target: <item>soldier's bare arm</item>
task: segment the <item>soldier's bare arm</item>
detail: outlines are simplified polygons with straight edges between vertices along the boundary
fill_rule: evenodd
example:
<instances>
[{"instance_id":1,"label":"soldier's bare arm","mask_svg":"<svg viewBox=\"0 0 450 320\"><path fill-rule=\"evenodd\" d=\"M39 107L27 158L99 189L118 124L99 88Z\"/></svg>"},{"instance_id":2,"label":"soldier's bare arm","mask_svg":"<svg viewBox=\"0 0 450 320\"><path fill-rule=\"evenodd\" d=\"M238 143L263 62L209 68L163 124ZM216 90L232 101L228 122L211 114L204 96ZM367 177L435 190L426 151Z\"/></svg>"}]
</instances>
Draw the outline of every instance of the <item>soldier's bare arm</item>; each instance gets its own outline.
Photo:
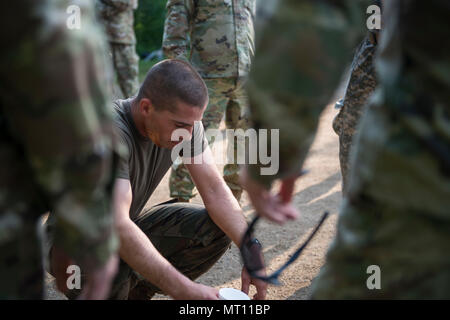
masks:
<instances>
[{"instance_id":1,"label":"soldier's bare arm","mask_svg":"<svg viewBox=\"0 0 450 320\"><path fill-rule=\"evenodd\" d=\"M207 146L204 152L197 157L202 157L202 164L195 164L195 157L191 164L185 164L201 196L210 217L219 228L239 247L244 234L247 228L247 224L242 211L236 199L220 174L214 162L210 148ZM264 299L266 295L267 285L265 282L255 279L251 279L245 269L243 269L241 278L243 291L247 293L250 283L254 284L257 289L256 299Z\"/></svg>"},{"instance_id":2,"label":"soldier's bare arm","mask_svg":"<svg viewBox=\"0 0 450 320\"><path fill-rule=\"evenodd\" d=\"M130 219L129 212L132 200L132 191L130 181L126 179L116 179L114 195L114 209L120 241L120 248L119 252L120 256L130 267L141 275L150 282L175 299L217 299L218 291L214 288L208 287L195 283L178 271L161 255L141 229Z\"/></svg>"},{"instance_id":3,"label":"soldier's bare arm","mask_svg":"<svg viewBox=\"0 0 450 320\"><path fill-rule=\"evenodd\" d=\"M212 159L212 154L208 145L202 154L198 156L203 158L201 164L185 164L201 196L207 210L211 218L237 246L240 246L241 239L246 230L247 226L242 210L222 177L213 161L207 158Z\"/></svg>"}]
</instances>

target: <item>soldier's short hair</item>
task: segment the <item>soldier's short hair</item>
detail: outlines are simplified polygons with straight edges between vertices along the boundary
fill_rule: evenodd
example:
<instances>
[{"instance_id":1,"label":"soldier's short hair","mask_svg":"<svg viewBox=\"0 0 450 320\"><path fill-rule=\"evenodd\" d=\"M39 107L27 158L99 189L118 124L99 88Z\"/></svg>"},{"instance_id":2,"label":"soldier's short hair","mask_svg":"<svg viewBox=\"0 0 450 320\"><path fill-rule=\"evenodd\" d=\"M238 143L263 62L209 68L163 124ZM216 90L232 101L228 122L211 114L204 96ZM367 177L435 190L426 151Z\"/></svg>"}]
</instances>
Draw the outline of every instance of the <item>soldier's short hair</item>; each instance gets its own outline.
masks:
<instances>
[{"instance_id":1,"label":"soldier's short hair","mask_svg":"<svg viewBox=\"0 0 450 320\"><path fill-rule=\"evenodd\" d=\"M167 59L155 64L148 72L138 92L137 99L148 98L152 103L156 110L160 110L164 109L172 111L176 110L177 103L181 101L191 106L202 108L208 101L208 90L203 80L196 70L187 62L176 59Z\"/></svg>"}]
</instances>

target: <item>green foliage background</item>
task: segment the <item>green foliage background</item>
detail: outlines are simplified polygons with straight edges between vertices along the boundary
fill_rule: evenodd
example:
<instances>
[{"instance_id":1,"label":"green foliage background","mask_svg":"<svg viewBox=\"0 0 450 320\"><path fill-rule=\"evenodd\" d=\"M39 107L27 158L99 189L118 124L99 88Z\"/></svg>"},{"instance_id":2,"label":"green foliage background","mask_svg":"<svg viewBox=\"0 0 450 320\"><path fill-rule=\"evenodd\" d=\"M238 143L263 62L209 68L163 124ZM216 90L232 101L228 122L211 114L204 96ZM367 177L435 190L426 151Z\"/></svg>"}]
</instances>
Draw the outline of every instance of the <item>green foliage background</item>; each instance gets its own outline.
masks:
<instances>
[{"instance_id":1,"label":"green foliage background","mask_svg":"<svg viewBox=\"0 0 450 320\"><path fill-rule=\"evenodd\" d=\"M141 58L145 55L161 47L166 9L165 10L166 0L139 0L138 8L135 12L135 32L137 39L136 51Z\"/></svg>"}]
</instances>

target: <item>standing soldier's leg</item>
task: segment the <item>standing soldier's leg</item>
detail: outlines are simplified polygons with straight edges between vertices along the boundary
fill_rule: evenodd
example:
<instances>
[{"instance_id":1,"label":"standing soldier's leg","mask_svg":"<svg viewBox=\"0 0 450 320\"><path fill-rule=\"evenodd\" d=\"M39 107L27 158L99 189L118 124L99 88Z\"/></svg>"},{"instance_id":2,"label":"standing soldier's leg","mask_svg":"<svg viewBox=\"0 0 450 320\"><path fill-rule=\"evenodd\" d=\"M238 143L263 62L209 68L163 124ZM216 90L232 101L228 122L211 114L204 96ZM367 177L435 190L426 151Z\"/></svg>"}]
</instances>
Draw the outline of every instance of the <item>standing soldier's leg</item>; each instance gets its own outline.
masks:
<instances>
[{"instance_id":1,"label":"standing soldier's leg","mask_svg":"<svg viewBox=\"0 0 450 320\"><path fill-rule=\"evenodd\" d=\"M193 190L195 186L191 178L190 174L188 170L183 163L178 164L174 164L172 167L171 174L169 178L169 182L170 196L174 198L178 198L182 202L189 202L189 200L195 196Z\"/></svg>"},{"instance_id":2,"label":"standing soldier's leg","mask_svg":"<svg viewBox=\"0 0 450 320\"><path fill-rule=\"evenodd\" d=\"M113 44L115 43L111 44L111 49L113 53L113 59L114 65L116 72L119 85L124 95L124 98L128 98L136 94L139 89L138 70L138 65L139 59L135 51L135 45Z\"/></svg>"},{"instance_id":3,"label":"standing soldier's leg","mask_svg":"<svg viewBox=\"0 0 450 320\"><path fill-rule=\"evenodd\" d=\"M248 111L248 102L241 83L238 83L237 88L233 93L231 98L228 103L226 110L226 120L225 120L227 129L243 129L244 131L249 128L248 120L249 122ZM242 188L239 183L239 165L244 163L239 163L238 151L242 152L246 151L245 145L238 145L238 140L235 136L233 146L233 161L232 161L224 166L224 179L238 201L240 200L242 193ZM228 140L228 144L232 143ZM230 154L231 156L231 149Z\"/></svg>"},{"instance_id":4,"label":"standing soldier's leg","mask_svg":"<svg viewBox=\"0 0 450 320\"><path fill-rule=\"evenodd\" d=\"M210 129L218 129L221 121L223 117L228 100L227 94L233 90L233 82L221 79L205 79L204 81L208 88L209 98L209 103L207 108L204 113L202 122L205 130ZM186 167L182 164L173 166L169 182L170 192L171 197L177 198L183 201L189 201L190 198L194 197L193 190L195 186ZM214 142L214 138L208 140L210 145Z\"/></svg>"},{"instance_id":5,"label":"standing soldier's leg","mask_svg":"<svg viewBox=\"0 0 450 320\"><path fill-rule=\"evenodd\" d=\"M342 177L342 187L344 194L347 190L349 166L349 155L351 150L352 142L354 136L361 116L364 112L366 104L374 90L377 84L374 67L374 57L376 49L376 40L374 35L370 33L361 44L356 53L352 63L350 77L348 85L345 94L343 105L333 122L333 128L339 137L339 155Z\"/></svg>"}]
</instances>

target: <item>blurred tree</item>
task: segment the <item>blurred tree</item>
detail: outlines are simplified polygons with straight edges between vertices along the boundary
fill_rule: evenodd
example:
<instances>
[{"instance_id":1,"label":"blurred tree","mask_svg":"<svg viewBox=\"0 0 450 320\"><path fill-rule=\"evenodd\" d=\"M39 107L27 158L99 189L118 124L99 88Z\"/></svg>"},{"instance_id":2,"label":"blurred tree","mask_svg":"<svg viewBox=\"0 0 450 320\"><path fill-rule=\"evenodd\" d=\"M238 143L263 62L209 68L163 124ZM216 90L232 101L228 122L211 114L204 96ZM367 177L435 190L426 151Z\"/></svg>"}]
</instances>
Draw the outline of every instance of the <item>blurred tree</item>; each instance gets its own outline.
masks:
<instances>
[{"instance_id":1,"label":"blurred tree","mask_svg":"<svg viewBox=\"0 0 450 320\"><path fill-rule=\"evenodd\" d=\"M139 0L139 4L138 8L135 12L135 31L137 39L136 51L141 58L145 57L149 53L160 48L161 48L165 16L166 12L165 6L167 1L165 0Z\"/></svg>"}]
</instances>

